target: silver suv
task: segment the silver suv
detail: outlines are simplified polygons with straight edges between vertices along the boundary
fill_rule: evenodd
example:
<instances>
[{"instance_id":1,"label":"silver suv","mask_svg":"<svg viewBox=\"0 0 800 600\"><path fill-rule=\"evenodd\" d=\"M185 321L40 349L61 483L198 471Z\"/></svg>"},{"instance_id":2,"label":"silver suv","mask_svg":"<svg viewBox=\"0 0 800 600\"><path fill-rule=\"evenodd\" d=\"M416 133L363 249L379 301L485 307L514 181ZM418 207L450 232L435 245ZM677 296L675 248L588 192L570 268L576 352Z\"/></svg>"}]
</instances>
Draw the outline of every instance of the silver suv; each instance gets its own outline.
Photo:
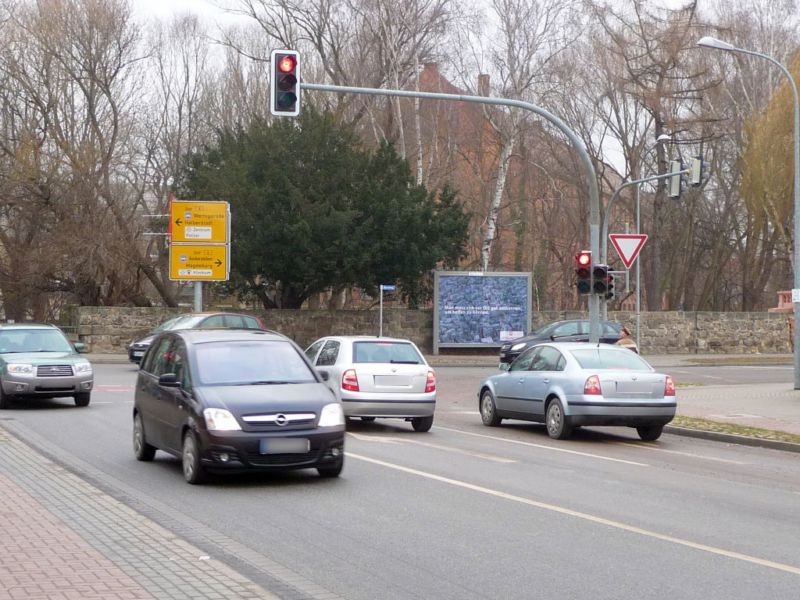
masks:
<instances>
[{"instance_id":1,"label":"silver suv","mask_svg":"<svg viewBox=\"0 0 800 600\"><path fill-rule=\"evenodd\" d=\"M88 406L93 385L93 369L89 361L78 353L85 352L85 345L78 343L73 345L59 328L52 325L22 323L18 324L0 324L0 409L10 408L11 400L35 397L39 398L72 397L77 406Z\"/></svg>"}]
</instances>

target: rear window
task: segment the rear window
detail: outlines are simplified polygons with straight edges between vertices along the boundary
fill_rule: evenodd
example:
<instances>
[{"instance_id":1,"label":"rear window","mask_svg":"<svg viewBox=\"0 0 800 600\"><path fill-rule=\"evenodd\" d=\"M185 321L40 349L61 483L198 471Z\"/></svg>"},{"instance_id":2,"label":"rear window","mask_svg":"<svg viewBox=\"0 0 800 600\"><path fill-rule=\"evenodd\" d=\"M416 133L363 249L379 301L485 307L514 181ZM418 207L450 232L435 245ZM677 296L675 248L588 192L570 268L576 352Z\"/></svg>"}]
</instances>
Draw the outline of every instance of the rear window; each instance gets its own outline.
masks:
<instances>
[{"instance_id":1,"label":"rear window","mask_svg":"<svg viewBox=\"0 0 800 600\"><path fill-rule=\"evenodd\" d=\"M318 381L302 356L291 344L281 341L258 341L236 342L226 342L201 343L195 346L197 370L195 380L202 385L233 385L291 383L306 383Z\"/></svg>"},{"instance_id":2,"label":"rear window","mask_svg":"<svg viewBox=\"0 0 800 600\"><path fill-rule=\"evenodd\" d=\"M646 371L652 371L650 365L643 360L639 355L624 348L602 347L591 347L591 348L571 350L570 352L583 369L616 369Z\"/></svg>"},{"instance_id":3,"label":"rear window","mask_svg":"<svg viewBox=\"0 0 800 600\"><path fill-rule=\"evenodd\" d=\"M353 363L384 363L407 364L423 364L424 360L420 353L412 344L404 342L374 341L354 342Z\"/></svg>"}]
</instances>

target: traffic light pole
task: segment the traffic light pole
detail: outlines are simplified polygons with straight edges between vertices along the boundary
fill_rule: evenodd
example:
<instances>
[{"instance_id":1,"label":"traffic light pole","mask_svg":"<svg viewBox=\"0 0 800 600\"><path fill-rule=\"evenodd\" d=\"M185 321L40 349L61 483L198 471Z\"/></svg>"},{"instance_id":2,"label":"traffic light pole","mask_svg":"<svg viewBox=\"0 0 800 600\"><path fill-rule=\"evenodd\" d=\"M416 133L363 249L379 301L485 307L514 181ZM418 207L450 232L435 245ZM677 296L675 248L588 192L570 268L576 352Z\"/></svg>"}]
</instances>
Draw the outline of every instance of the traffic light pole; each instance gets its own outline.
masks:
<instances>
[{"instance_id":1,"label":"traffic light pole","mask_svg":"<svg viewBox=\"0 0 800 600\"><path fill-rule=\"evenodd\" d=\"M300 89L330 92L407 97L441 100L453 100L474 103L506 106L520 108L534 113L555 125L570 141L578 153L586 174L589 200L589 232L590 248L593 256L599 256L600 234L600 215L599 192L596 174L590 157L582 141L561 119L536 105L518 100L467 95L427 92L317 84L301 82ZM600 338L600 298L593 294L588 297L590 328L590 342L597 343Z\"/></svg>"}]
</instances>

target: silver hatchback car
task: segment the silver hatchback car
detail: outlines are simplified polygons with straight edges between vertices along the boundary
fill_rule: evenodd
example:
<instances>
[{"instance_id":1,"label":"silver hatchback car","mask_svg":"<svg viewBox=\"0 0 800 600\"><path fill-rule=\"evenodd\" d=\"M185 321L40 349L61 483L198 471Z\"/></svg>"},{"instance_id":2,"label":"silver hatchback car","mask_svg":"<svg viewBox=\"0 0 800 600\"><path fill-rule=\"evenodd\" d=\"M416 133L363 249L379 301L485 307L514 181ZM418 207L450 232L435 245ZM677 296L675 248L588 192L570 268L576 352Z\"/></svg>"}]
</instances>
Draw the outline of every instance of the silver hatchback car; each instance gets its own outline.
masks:
<instances>
[{"instance_id":1,"label":"silver hatchback car","mask_svg":"<svg viewBox=\"0 0 800 600\"><path fill-rule=\"evenodd\" d=\"M547 433L554 439L566 439L576 426L591 425L634 426L642 440L652 441L660 437L664 426L674 418L677 406L674 382L670 376L656 372L642 357L622 347L605 344L573 343L547 343L528 348L502 373L488 377L479 388L479 410L483 423L488 426L498 426L503 418L519 419L546 423Z\"/></svg>"},{"instance_id":2,"label":"silver hatchback car","mask_svg":"<svg viewBox=\"0 0 800 600\"><path fill-rule=\"evenodd\" d=\"M436 375L415 344L407 339L367 336L331 336L317 340L306 349L306 355L320 373L327 373L327 384L342 403L346 417L359 417L365 421L372 421L376 418L400 418L410 421L415 431L422 432L429 431L433 422L436 398Z\"/></svg>"}]
</instances>

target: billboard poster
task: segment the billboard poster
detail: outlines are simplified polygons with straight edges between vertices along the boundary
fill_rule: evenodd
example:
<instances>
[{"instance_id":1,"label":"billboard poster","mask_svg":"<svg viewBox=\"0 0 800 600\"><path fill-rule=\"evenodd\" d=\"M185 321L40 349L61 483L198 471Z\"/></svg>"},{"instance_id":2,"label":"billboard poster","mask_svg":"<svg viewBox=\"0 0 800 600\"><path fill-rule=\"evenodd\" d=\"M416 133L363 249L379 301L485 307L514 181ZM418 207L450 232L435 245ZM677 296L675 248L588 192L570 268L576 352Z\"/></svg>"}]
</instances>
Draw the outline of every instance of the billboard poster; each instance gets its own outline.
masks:
<instances>
[{"instance_id":1,"label":"billboard poster","mask_svg":"<svg viewBox=\"0 0 800 600\"><path fill-rule=\"evenodd\" d=\"M441 347L499 347L504 342L524 335L529 332L531 320L531 273L436 271L434 279L434 354Z\"/></svg>"}]
</instances>

